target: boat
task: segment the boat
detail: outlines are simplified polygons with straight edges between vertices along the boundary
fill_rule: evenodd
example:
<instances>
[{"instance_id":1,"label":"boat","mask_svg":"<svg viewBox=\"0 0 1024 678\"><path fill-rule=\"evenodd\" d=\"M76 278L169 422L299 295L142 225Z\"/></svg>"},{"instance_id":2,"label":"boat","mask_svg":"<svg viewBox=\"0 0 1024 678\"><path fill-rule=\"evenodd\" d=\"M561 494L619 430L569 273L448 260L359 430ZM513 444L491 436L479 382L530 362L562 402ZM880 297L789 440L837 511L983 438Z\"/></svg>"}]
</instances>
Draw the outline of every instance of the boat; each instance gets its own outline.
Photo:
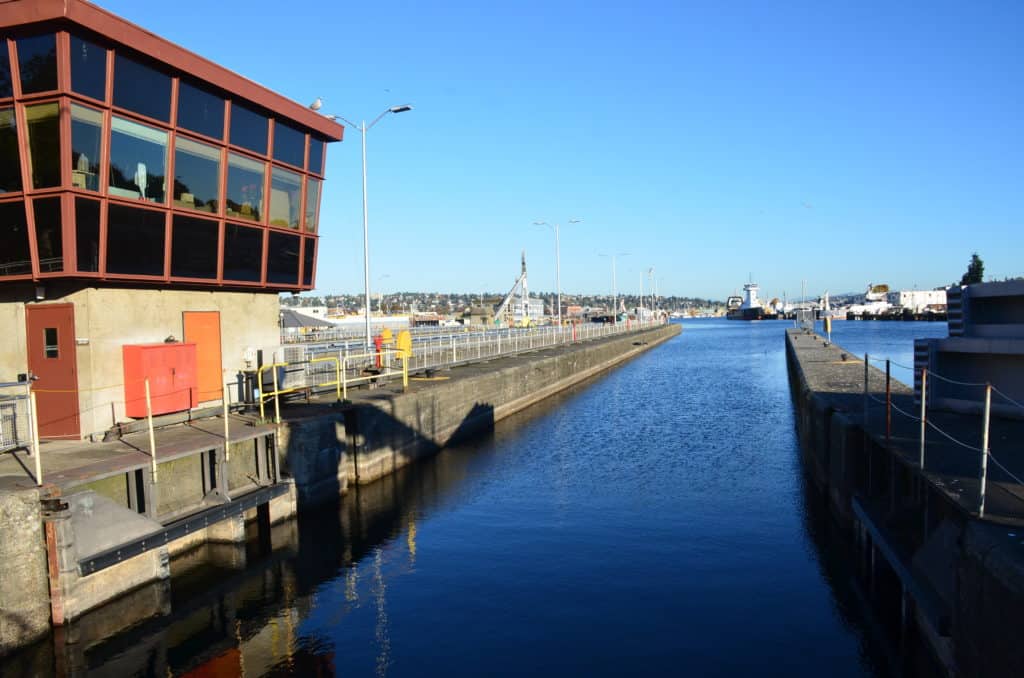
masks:
<instances>
[{"instance_id":1,"label":"boat","mask_svg":"<svg viewBox=\"0 0 1024 678\"><path fill-rule=\"evenodd\" d=\"M744 297L734 296L728 297L726 319L751 321L758 320L770 320L777 319L778 315L775 311L765 307L758 298L759 287L756 283L750 282L743 286Z\"/></svg>"}]
</instances>

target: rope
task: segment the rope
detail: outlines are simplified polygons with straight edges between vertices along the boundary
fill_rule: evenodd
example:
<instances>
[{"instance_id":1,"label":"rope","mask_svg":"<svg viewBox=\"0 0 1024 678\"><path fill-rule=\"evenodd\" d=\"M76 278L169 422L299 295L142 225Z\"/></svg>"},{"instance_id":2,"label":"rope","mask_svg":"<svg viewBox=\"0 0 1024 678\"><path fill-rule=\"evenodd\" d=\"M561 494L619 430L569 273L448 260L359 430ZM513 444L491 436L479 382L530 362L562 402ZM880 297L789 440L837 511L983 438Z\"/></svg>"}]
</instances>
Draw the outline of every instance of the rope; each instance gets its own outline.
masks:
<instances>
[{"instance_id":1,"label":"rope","mask_svg":"<svg viewBox=\"0 0 1024 678\"><path fill-rule=\"evenodd\" d=\"M988 458L1001 469L1005 473L1011 478L1019 484L1024 485L1024 481L1023 481L1011 472L1004 466L990 453Z\"/></svg>"},{"instance_id":2,"label":"rope","mask_svg":"<svg viewBox=\"0 0 1024 678\"><path fill-rule=\"evenodd\" d=\"M929 371L928 373L929 377L934 377L948 383L969 387L984 387L989 384L985 383L963 382L944 377L935 372Z\"/></svg>"},{"instance_id":3,"label":"rope","mask_svg":"<svg viewBox=\"0 0 1024 678\"><path fill-rule=\"evenodd\" d=\"M992 391L1000 396L1010 403L1014 405L1018 408L1024 410L1024 404L1018 402L998 389L998 388L992 385Z\"/></svg>"},{"instance_id":4,"label":"rope","mask_svg":"<svg viewBox=\"0 0 1024 678\"><path fill-rule=\"evenodd\" d=\"M920 417L914 415L906 412L901 409L894 404L890 405L894 410L903 415L909 418L914 421L918 422L920 421Z\"/></svg>"},{"instance_id":5,"label":"rope","mask_svg":"<svg viewBox=\"0 0 1024 678\"><path fill-rule=\"evenodd\" d=\"M971 446L953 437L938 427L932 421L927 421L927 425L954 443L959 445L969 450L977 452L982 452L981 448Z\"/></svg>"}]
</instances>

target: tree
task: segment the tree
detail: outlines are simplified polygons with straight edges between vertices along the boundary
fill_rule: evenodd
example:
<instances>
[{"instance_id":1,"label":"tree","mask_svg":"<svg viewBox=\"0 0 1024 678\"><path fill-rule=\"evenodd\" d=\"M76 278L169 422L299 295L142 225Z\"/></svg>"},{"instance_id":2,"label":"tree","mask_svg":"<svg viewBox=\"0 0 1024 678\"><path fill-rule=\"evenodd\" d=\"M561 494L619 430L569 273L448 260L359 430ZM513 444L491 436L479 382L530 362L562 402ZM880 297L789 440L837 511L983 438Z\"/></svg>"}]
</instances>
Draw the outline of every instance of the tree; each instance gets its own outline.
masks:
<instances>
[{"instance_id":1,"label":"tree","mask_svg":"<svg viewBox=\"0 0 1024 678\"><path fill-rule=\"evenodd\" d=\"M979 283L983 282L984 265L983 261L977 253L973 253L969 264L967 270L961 279L960 284L965 285Z\"/></svg>"}]
</instances>

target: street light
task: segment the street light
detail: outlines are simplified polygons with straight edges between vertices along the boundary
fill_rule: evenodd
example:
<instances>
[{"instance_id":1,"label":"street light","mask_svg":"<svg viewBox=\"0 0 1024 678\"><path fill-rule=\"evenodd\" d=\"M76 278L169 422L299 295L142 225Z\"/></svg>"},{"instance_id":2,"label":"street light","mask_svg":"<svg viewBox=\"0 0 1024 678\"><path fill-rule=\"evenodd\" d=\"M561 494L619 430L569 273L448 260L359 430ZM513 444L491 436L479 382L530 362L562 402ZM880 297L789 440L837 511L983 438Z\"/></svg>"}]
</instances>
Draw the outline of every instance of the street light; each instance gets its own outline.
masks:
<instances>
[{"instance_id":1,"label":"street light","mask_svg":"<svg viewBox=\"0 0 1024 678\"><path fill-rule=\"evenodd\" d=\"M341 121L360 132L362 139L362 181L363 215L364 283L365 343L367 350L372 346L371 329L371 310L368 235L366 136L368 131L388 113L396 114L412 110L412 105L405 105L391 106L378 115L368 126L364 119L360 126L339 115L325 115L328 119ZM318 111L323 107L322 99L319 97L308 107L314 111Z\"/></svg>"},{"instance_id":2,"label":"street light","mask_svg":"<svg viewBox=\"0 0 1024 678\"><path fill-rule=\"evenodd\" d=\"M557 222L553 227L555 235L556 261L556 277L557 309L558 324L560 328L562 325L562 311L560 281L560 263L559 226ZM552 227L545 221L533 221L534 225L540 225ZM579 223L583 220L574 218L568 220L569 225Z\"/></svg>"},{"instance_id":3,"label":"street light","mask_svg":"<svg viewBox=\"0 0 1024 678\"><path fill-rule=\"evenodd\" d=\"M598 256L607 257L611 257L612 269L612 282L613 302L612 306L613 316L613 324L617 324L617 302L616 279L616 256L629 256L629 253L620 253L608 254L599 253Z\"/></svg>"}]
</instances>

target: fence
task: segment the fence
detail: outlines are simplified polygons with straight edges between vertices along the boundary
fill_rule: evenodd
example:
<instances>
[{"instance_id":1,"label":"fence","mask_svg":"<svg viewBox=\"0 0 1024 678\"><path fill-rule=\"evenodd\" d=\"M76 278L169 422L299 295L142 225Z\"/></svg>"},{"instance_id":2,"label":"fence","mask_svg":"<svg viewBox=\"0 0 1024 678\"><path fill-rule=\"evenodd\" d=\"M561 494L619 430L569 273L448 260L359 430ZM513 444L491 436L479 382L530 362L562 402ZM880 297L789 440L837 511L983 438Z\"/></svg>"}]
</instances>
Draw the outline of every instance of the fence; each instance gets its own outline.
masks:
<instances>
[{"instance_id":1,"label":"fence","mask_svg":"<svg viewBox=\"0 0 1024 678\"><path fill-rule=\"evenodd\" d=\"M990 490L990 463L1019 488L1004 493L1024 508L1024 491L1024 470L1011 471L1010 467L1021 463L1012 453L1019 450L1019 435L1000 436L1000 442L1007 441L1000 449L998 457L992 450L993 397L1001 400L1005 407L1024 415L1024 405L989 382L968 382L952 379L923 367L919 369L864 354L864 412L865 430L871 427L871 403L884 408L884 434L887 445L893 446L897 428L908 422L915 428L917 465L920 472L939 470L958 472L976 463L978 488L976 510L979 517L985 517ZM930 395L937 381L961 390L965 400L979 402L981 414L980 421L973 416L955 415L944 410L929 409ZM891 374L893 366L910 371L919 385L919 399L903 408L894 403ZM884 364L884 389L872 389L870 363ZM959 450L959 455L975 455L971 457L936 459L936 452L939 448ZM1007 421L1002 425L1012 427L1021 426L1018 421ZM938 437L930 442L929 431ZM977 445L968 441L976 438ZM898 436L902 442L907 436Z\"/></svg>"},{"instance_id":2,"label":"fence","mask_svg":"<svg viewBox=\"0 0 1024 678\"><path fill-rule=\"evenodd\" d=\"M429 328L412 330L412 353L403 364L410 373L438 370L522 352L619 335L665 324L662 320L609 324L586 324L561 327L549 326L530 328L475 329L468 328L455 332L448 328ZM370 368L377 354L367 352L362 337L345 337L332 341L293 342L284 346L285 362L289 364L288 373L294 380L301 371L295 366L311 366L316 358L332 355L355 371L361 368ZM326 368L306 367L304 371L307 386L317 379L317 373L323 373ZM385 346L384 352L392 351L392 346Z\"/></svg>"},{"instance_id":3,"label":"fence","mask_svg":"<svg viewBox=\"0 0 1024 678\"><path fill-rule=\"evenodd\" d=\"M36 414L35 394L30 391L31 381L0 383L0 453L21 449L28 450L35 462L35 476L37 484L42 485L42 477L38 440L38 424Z\"/></svg>"}]
</instances>

